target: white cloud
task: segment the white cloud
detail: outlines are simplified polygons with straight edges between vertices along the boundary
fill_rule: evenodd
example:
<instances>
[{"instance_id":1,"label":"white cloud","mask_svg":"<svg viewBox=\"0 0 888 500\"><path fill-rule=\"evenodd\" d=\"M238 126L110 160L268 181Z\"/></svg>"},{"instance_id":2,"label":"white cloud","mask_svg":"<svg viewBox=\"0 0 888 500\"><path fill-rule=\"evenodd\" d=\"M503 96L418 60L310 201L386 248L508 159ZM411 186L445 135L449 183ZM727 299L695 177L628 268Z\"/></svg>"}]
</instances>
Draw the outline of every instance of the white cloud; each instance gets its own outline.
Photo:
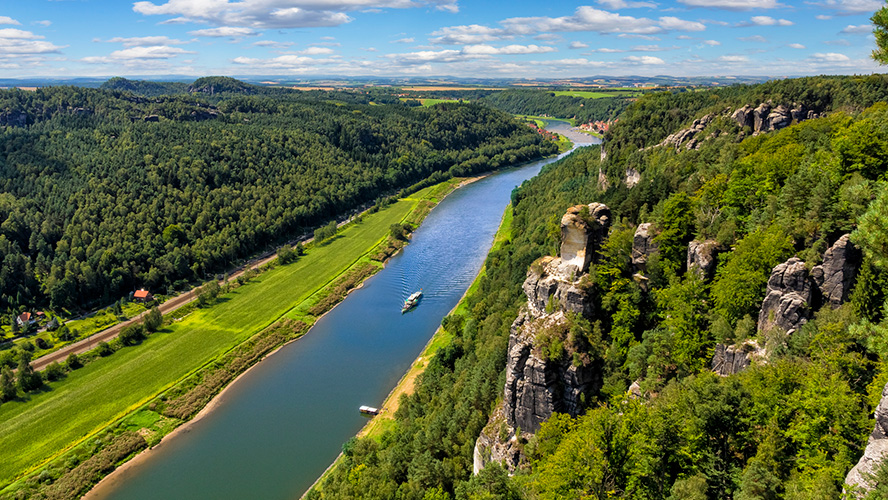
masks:
<instances>
[{"instance_id":1,"label":"white cloud","mask_svg":"<svg viewBox=\"0 0 888 500\"><path fill-rule=\"evenodd\" d=\"M851 46L851 44L848 40L842 39L838 39L840 40L835 40L825 41L822 43L829 45L847 46Z\"/></svg>"},{"instance_id":2,"label":"white cloud","mask_svg":"<svg viewBox=\"0 0 888 500\"><path fill-rule=\"evenodd\" d=\"M707 40L703 41L704 44L710 46L720 46L721 44L721 42L714 40Z\"/></svg>"},{"instance_id":3,"label":"white cloud","mask_svg":"<svg viewBox=\"0 0 888 500\"><path fill-rule=\"evenodd\" d=\"M281 69L292 70L302 68L310 68L319 65L327 65L341 62L336 59L319 59L297 55L283 55L269 59L262 59L243 57L232 58L232 62L239 65L248 66L255 68L270 69Z\"/></svg>"},{"instance_id":4,"label":"white cloud","mask_svg":"<svg viewBox=\"0 0 888 500\"><path fill-rule=\"evenodd\" d=\"M612 66L612 63L599 61L591 61L584 58L571 58L566 59L543 61L531 61L530 64L535 65L543 65L555 67L563 67L567 66L580 67L605 67Z\"/></svg>"},{"instance_id":5,"label":"white cloud","mask_svg":"<svg viewBox=\"0 0 888 500\"><path fill-rule=\"evenodd\" d=\"M162 4L144 0L133 3L133 10L139 14L148 15L177 16L167 21L205 22L218 26L238 26L256 28L287 28L340 26L353 20L346 12L361 11L371 11L388 8L396 9L411 8L432 5L438 10L458 12L457 0L239 0L168 0Z\"/></svg>"},{"instance_id":6,"label":"white cloud","mask_svg":"<svg viewBox=\"0 0 888 500\"><path fill-rule=\"evenodd\" d=\"M20 25L22 24L18 21L10 17L6 16L0 16L0 24L7 25Z\"/></svg>"},{"instance_id":7,"label":"white cloud","mask_svg":"<svg viewBox=\"0 0 888 500\"><path fill-rule=\"evenodd\" d=\"M51 42L43 41L44 37L40 36L28 31L11 28L4 28L0 30L0 59L16 56L27 55L55 53L64 47L55 45Z\"/></svg>"},{"instance_id":8,"label":"white cloud","mask_svg":"<svg viewBox=\"0 0 888 500\"><path fill-rule=\"evenodd\" d=\"M588 52L595 53L622 53L627 51L623 49L601 48L597 48L599 49L593 49Z\"/></svg>"},{"instance_id":9,"label":"white cloud","mask_svg":"<svg viewBox=\"0 0 888 500\"><path fill-rule=\"evenodd\" d=\"M513 35L500 28L492 28L475 24L477 25L468 25L445 27L432 33L433 38L430 39L432 43L450 45L474 44L486 42L496 41L513 38Z\"/></svg>"},{"instance_id":10,"label":"white cloud","mask_svg":"<svg viewBox=\"0 0 888 500\"><path fill-rule=\"evenodd\" d=\"M52 21L46 20L37 20L39 21L34 21L32 24L38 25L46 27L50 26L52 23Z\"/></svg>"},{"instance_id":11,"label":"white cloud","mask_svg":"<svg viewBox=\"0 0 888 500\"><path fill-rule=\"evenodd\" d=\"M579 6L573 16L551 17L519 17L506 19L500 23L507 27L509 33L526 35L541 32L577 32L586 31L602 33L638 33L647 34L660 32L664 30L651 19L626 16L601 10L588 6Z\"/></svg>"},{"instance_id":12,"label":"white cloud","mask_svg":"<svg viewBox=\"0 0 888 500\"><path fill-rule=\"evenodd\" d=\"M640 39L652 41L659 41L661 38L654 36L650 35L634 34L622 33L617 35L618 38L633 39Z\"/></svg>"},{"instance_id":13,"label":"white cloud","mask_svg":"<svg viewBox=\"0 0 888 500\"><path fill-rule=\"evenodd\" d=\"M254 46L275 48L280 49L288 48L294 44L294 42L281 42L269 40L262 40L253 43Z\"/></svg>"},{"instance_id":14,"label":"white cloud","mask_svg":"<svg viewBox=\"0 0 888 500\"><path fill-rule=\"evenodd\" d=\"M755 36L743 37L737 39L745 42L762 43L767 43L768 41L766 38L760 35L753 35Z\"/></svg>"},{"instance_id":15,"label":"white cloud","mask_svg":"<svg viewBox=\"0 0 888 500\"><path fill-rule=\"evenodd\" d=\"M822 3L818 4L824 7L834 9L843 14L871 14L886 4L880 0L826 0Z\"/></svg>"},{"instance_id":16,"label":"white cloud","mask_svg":"<svg viewBox=\"0 0 888 500\"><path fill-rule=\"evenodd\" d=\"M171 59L186 54L192 54L195 52L187 51L181 48L160 45L162 46L138 46L120 50L113 52L107 56L91 56L82 58L81 61L93 64L118 64L132 65L145 60L160 60Z\"/></svg>"},{"instance_id":17,"label":"white cloud","mask_svg":"<svg viewBox=\"0 0 888 500\"><path fill-rule=\"evenodd\" d=\"M144 46L169 45L174 45L187 44L191 42L174 39L164 36L145 36L143 37L117 37L107 40L108 43L122 43L125 47Z\"/></svg>"},{"instance_id":18,"label":"white cloud","mask_svg":"<svg viewBox=\"0 0 888 500\"><path fill-rule=\"evenodd\" d=\"M688 21L679 19L679 18L668 16L668 17L659 17L659 23L662 28L666 30L677 31L703 31L706 29L705 25L699 22Z\"/></svg>"},{"instance_id":19,"label":"white cloud","mask_svg":"<svg viewBox=\"0 0 888 500\"><path fill-rule=\"evenodd\" d=\"M583 42L577 41L572 41L569 45L568 49L582 49L587 48L590 46L589 45Z\"/></svg>"},{"instance_id":20,"label":"white cloud","mask_svg":"<svg viewBox=\"0 0 888 500\"><path fill-rule=\"evenodd\" d=\"M224 27L205 29L191 31L188 33L195 36L208 37L233 37L256 36L259 34L250 28L224 26Z\"/></svg>"},{"instance_id":21,"label":"white cloud","mask_svg":"<svg viewBox=\"0 0 888 500\"><path fill-rule=\"evenodd\" d=\"M796 49L806 49L806 46L802 44L798 43L792 43L788 44L788 47Z\"/></svg>"},{"instance_id":22,"label":"white cloud","mask_svg":"<svg viewBox=\"0 0 888 500\"><path fill-rule=\"evenodd\" d=\"M829 15L821 15L823 14L815 16L817 20L829 20L833 18L833 16Z\"/></svg>"},{"instance_id":23,"label":"white cloud","mask_svg":"<svg viewBox=\"0 0 888 500\"><path fill-rule=\"evenodd\" d=\"M646 65L662 65L666 63L663 60L657 57L649 56L628 56L624 58L623 57L623 61L637 64Z\"/></svg>"},{"instance_id":24,"label":"white cloud","mask_svg":"<svg viewBox=\"0 0 888 500\"><path fill-rule=\"evenodd\" d=\"M656 8L658 4L651 2L640 2L621 0L596 0L597 3L612 10L615 10L631 8Z\"/></svg>"},{"instance_id":25,"label":"white cloud","mask_svg":"<svg viewBox=\"0 0 888 500\"><path fill-rule=\"evenodd\" d=\"M387 54L386 57L403 64L409 64L435 62L450 62L458 60L462 54L461 50L447 49L438 51L420 51L407 53L391 54Z\"/></svg>"},{"instance_id":26,"label":"white cloud","mask_svg":"<svg viewBox=\"0 0 888 500\"><path fill-rule=\"evenodd\" d=\"M741 55L724 55L717 58L717 61L724 63L737 63L748 62L748 57Z\"/></svg>"},{"instance_id":27,"label":"white cloud","mask_svg":"<svg viewBox=\"0 0 888 500\"><path fill-rule=\"evenodd\" d=\"M303 50L295 52L296 54L307 55L327 55L335 53L335 51L328 47L322 47L314 46Z\"/></svg>"},{"instance_id":28,"label":"white cloud","mask_svg":"<svg viewBox=\"0 0 888 500\"><path fill-rule=\"evenodd\" d=\"M409 38L403 38L396 40L395 40L390 43L414 43L415 39L411 37L407 37Z\"/></svg>"},{"instance_id":29,"label":"white cloud","mask_svg":"<svg viewBox=\"0 0 888 500\"><path fill-rule=\"evenodd\" d=\"M862 25L849 25L842 29L840 33L847 34L867 34L873 32L873 26L869 24L864 24Z\"/></svg>"},{"instance_id":30,"label":"white cloud","mask_svg":"<svg viewBox=\"0 0 888 500\"><path fill-rule=\"evenodd\" d=\"M715 8L733 10L771 9L783 6L775 0L677 0L681 3L689 6L696 7Z\"/></svg>"},{"instance_id":31,"label":"white cloud","mask_svg":"<svg viewBox=\"0 0 888 500\"><path fill-rule=\"evenodd\" d=\"M838 63L850 61L850 58L846 55L839 53L815 53L810 57L814 60L818 62L823 62Z\"/></svg>"},{"instance_id":32,"label":"white cloud","mask_svg":"<svg viewBox=\"0 0 888 500\"><path fill-rule=\"evenodd\" d=\"M462 50L463 54L470 55L508 55L531 54L537 54L555 52L556 48L549 46L527 45L510 45L502 47L496 47L481 44L483 45L471 45L465 46Z\"/></svg>"},{"instance_id":33,"label":"white cloud","mask_svg":"<svg viewBox=\"0 0 888 500\"><path fill-rule=\"evenodd\" d=\"M652 52L669 51L678 49L680 48L676 46L666 47L661 47L655 44L656 45L639 45L631 47L631 51L642 52Z\"/></svg>"},{"instance_id":34,"label":"white cloud","mask_svg":"<svg viewBox=\"0 0 888 500\"><path fill-rule=\"evenodd\" d=\"M791 21L784 19L776 19L769 16L754 16L747 22L743 22L737 25L740 26L792 26L794 23Z\"/></svg>"}]
</instances>

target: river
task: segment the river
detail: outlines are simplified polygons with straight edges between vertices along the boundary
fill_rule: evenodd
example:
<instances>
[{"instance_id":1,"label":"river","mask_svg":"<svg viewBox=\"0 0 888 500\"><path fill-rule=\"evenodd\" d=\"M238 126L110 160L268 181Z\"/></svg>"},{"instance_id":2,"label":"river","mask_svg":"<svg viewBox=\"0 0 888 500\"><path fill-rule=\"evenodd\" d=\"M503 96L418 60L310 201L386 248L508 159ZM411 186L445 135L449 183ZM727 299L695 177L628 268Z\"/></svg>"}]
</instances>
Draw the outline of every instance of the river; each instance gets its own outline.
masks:
<instances>
[{"instance_id":1,"label":"river","mask_svg":"<svg viewBox=\"0 0 888 500\"><path fill-rule=\"evenodd\" d=\"M552 158L492 174L451 193L429 215L404 250L329 313L321 318L303 338L286 346L247 372L223 394L214 410L173 437L161 442L148 456L111 476L88 497L127 500L168 498L209 499L297 499L338 455L344 442L357 433L367 420L356 411L360 405L379 406L421 351L447 313L455 306L482 266L513 188L537 174ZM404 298L421 287L425 294L418 307L404 315L399 311ZM571 128L564 122L550 122L548 129L562 134ZM590 136L571 136L589 142L598 141Z\"/></svg>"}]
</instances>

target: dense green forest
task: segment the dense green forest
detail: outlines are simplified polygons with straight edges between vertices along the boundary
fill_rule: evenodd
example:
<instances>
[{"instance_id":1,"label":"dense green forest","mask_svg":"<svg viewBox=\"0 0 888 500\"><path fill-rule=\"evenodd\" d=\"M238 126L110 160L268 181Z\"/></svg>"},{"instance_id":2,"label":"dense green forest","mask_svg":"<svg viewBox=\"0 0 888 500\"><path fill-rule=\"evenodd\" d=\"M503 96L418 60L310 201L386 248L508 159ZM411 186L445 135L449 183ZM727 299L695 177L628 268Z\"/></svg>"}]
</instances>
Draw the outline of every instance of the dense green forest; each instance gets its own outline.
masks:
<instances>
[{"instance_id":1,"label":"dense green forest","mask_svg":"<svg viewBox=\"0 0 888 500\"><path fill-rule=\"evenodd\" d=\"M574 119L578 124L593 121L608 121L617 118L634 99L623 97L586 98L577 96L557 95L553 92L540 90L506 90L489 94L481 100L491 106L515 114L519 114Z\"/></svg>"},{"instance_id":2,"label":"dense green forest","mask_svg":"<svg viewBox=\"0 0 888 500\"><path fill-rule=\"evenodd\" d=\"M140 285L158 292L172 291L190 281L222 272L243 257L296 237L351 210L417 183L477 173L554 153L556 147L504 113L477 105L444 104L428 108L350 103L291 92L284 95L249 95L252 87L217 78L195 81L199 93L149 98L128 92L67 87L0 91L0 195L0 313L15 313L35 307L74 308L112 302ZM211 102L200 89L215 88Z\"/></svg>"},{"instance_id":3,"label":"dense green forest","mask_svg":"<svg viewBox=\"0 0 888 500\"><path fill-rule=\"evenodd\" d=\"M478 291L467 297L468 313L448 316L442 325L454 338L431 359L413 394L402 398L394 427L378 439L351 440L343 448L343 461L309 498L488 499L632 498L637 499L838 499L846 473L858 460L873 428L872 412L888 379L888 324L883 303L888 291L888 193L885 189L888 131L888 84L883 76L809 78L703 92L649 95L630 106L608 138L606 160L594 146L553 164L513 193L512 240L489 255ZM503 392L509 329L526 299L521 287L529 267L538 257L557 253L561 217L570 205L604 202L613 211L613 225L585 286L595 302L595 321L575 320L565 340L602 367L603 385L578 418L556 414L528 441L519 443L529 461L512 477L494 463L472 476L474 443ZM865 253L851 300L836 308L821 307L807 323L789 337L756 330L756 320L773 267L796 255L813 267L841 234L849 233ZM701 134L708 138L690 150L666 146L641 150L713 110L730 115L731 108L767 101L801 103L826 115L755 137L728 118L713 120ZM767 359L731 376L719 377L708 370L716 343L737 344L750 338L765 347ZM724 250L713 278L705 280L684 266L689 241L714 238ZM644 281L636 278L631 256L635 227L644 221L656 224L659 251L648 260ZM641 182L631 189L619 180L630 165L641 173ZM637 380L643 395L632 399L626 391ZM556 341L549 353L563 356L563 346ZM602 169L613 187L598 184Z\"/></svg>"}]
</instances>

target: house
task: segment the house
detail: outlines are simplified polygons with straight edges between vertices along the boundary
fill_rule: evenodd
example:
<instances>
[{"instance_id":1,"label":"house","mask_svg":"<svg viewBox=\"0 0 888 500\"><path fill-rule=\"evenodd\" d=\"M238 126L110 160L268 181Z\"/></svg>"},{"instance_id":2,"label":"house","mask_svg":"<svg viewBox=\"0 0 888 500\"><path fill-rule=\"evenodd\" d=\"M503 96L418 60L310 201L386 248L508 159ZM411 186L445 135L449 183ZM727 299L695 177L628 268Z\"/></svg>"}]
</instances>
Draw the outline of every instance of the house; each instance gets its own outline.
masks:
<instances>
[{"instance_id":1,"label":"house","mask_svg":"<svg viewBox=\"0 0 888 500\"><path fill-rule=\"evenodd\" d=\"M153 295L145 289L142 289L135 291L133 295L133 299L138 302L146 302L150 301L154 299Z\"/></svg>"},{"instance_id":2,"label":"house","mask_svg":"<svg viewBox=\"0 0 888 500\"><path fill-rule=\"evenodd\" d=\"M19 326L23 326L33 324L37 321L37 317L29 312L24 312L15 318Z\"/></svg>"}]
</instances>

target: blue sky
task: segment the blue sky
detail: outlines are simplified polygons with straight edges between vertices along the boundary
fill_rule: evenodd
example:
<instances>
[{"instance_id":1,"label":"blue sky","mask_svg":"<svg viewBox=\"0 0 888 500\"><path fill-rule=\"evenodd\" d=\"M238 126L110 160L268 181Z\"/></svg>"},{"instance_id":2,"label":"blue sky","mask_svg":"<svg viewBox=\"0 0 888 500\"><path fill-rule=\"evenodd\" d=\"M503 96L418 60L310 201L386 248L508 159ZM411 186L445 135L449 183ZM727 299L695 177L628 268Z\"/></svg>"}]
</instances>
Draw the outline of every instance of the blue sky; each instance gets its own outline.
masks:
<instances>
[{"instance_id":1,"label":"blue sky","mask_svg":"<svg viewBox=\"0 0 888 500\"><path fill-rule=\"evenodd\" d=\"M869 18L885 2L874 0L673 0L511 1L449 0L152 0L131 2L118 0L7 0L0 8L0 75L7 77L52 76L249 75L438 76L559 78L598 75L671 75L675 76L859 74L883 71L868 57L874 45Z\"/></svg>"}]
</instances>

